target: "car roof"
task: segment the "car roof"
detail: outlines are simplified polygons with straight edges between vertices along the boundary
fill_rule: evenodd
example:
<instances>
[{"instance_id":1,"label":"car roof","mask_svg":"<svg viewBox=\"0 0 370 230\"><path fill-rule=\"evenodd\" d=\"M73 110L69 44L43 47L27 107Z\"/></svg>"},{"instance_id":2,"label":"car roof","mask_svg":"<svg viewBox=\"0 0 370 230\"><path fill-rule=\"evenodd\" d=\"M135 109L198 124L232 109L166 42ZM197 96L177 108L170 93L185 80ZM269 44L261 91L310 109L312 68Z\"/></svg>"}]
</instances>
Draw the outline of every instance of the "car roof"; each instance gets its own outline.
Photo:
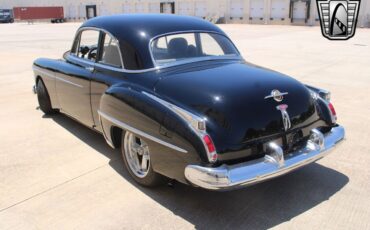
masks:
<instances>
[{"instance_id":1,"label":"car roof","mask_svg":"<svg viewBox=\"0 0 370 230\"><path fill-rule=\"evenodd\" d=\"M149 43L152 38L164 34L191 31L206 31L224 34L224 32L216 26L209 22L199 18L188 16L181 16L169 14L117 14L119 15L102 16L91 19L82 24L81 28L93 27L107 31L119 40L121 45L125 43L134 48L142 60L143 68L151 68L155 65L152 62L149 49Z\"/></svg>"}]
</instances>

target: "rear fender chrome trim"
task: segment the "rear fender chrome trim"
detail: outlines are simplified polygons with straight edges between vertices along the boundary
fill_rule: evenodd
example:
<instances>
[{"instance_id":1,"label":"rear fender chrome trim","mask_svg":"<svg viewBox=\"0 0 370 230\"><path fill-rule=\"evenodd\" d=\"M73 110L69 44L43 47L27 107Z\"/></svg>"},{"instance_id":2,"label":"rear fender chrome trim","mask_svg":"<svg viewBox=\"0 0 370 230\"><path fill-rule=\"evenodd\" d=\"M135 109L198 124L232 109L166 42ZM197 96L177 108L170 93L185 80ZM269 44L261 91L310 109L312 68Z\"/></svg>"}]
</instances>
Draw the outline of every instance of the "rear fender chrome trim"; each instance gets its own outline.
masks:
<instances>
[{"instance_id":1,"label":"rear fender chrome trim","mask_svg":"<svg viewBox=\"0 0 370 230\"><path fill-rule=\"evenodd\" d=\"M98 109L98 113L101 118L99 119L103 118L107 120L121 128L125 130L127 130L138 135L153 141L170 148L183 153L187 153L188 151L179 147L164 141L160 139L146 133L127 124L118 120L107 114L99 110Z\"/></svg>"}]
</instances>

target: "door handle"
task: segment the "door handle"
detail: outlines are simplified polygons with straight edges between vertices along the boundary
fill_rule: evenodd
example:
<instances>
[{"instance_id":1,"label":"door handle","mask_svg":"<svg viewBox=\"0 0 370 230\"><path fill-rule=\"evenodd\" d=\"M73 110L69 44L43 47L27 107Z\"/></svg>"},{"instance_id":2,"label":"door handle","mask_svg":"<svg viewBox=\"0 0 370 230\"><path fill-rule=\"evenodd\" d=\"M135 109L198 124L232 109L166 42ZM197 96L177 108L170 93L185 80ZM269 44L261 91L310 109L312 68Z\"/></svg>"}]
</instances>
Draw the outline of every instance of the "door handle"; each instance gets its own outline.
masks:
<instances>
[{"instance_id":1,"label":"door handle","mask_svg":"<svg viewBox=\"0 0 370 230\"><path fill-rule=\"evenodd\" d=\"M89 67L85 67L85 69L91 72L95 71L94 70L94 67L88 66Z\"/></svg>"}]
</instances>

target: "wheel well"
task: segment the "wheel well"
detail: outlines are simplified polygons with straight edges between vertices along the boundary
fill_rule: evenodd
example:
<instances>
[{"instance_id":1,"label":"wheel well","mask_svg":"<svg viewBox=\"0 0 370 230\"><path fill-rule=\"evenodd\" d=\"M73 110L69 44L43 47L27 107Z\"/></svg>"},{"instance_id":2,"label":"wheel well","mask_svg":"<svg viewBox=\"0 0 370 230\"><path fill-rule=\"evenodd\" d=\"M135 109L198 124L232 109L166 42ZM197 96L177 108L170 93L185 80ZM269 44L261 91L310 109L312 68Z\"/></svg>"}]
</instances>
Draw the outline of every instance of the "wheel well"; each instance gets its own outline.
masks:
<instances>
[{"instance_id":1,"label":"wheel well","mask_svg":"<svg viewBox=\"0 0 370 230\"><path fill-rule=\"evenodd\" d=\"M41 75L40 77L39 74L36 78L36 86L38 82L40 79L42 81Z\"/></svg>"},{"instance_id":2,"label":"wheel well","mask_svg":"<svg viewBox=\"0 0 370 230\"><path fill-rule=\"evenodd\" d=\"M112 142L114 146L114 147L119 148L121 147L121 138L124 133L124 129L123 131L121 128L114 126L112 126L111 131L111 136Z\"/></svg>"}]
</instances>

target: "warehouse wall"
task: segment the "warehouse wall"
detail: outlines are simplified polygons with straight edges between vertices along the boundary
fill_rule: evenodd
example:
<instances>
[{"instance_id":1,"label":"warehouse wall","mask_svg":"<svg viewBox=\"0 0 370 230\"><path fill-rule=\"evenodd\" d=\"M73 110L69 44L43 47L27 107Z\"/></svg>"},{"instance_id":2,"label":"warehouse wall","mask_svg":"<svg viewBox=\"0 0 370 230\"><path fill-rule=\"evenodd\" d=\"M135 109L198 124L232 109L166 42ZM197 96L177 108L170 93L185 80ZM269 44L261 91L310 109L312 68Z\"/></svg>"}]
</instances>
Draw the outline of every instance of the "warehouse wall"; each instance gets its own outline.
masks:
<instances>
[{"instance_id":1,"label":"warehouse wall","mask_svg":"<svg viewBox=\"0 0 370 230\"><path fill-rule=\"evenodd\" d=\"M17 6L63 6L66 18L71 21L78 20L86 20L86 5L96 5L97 15L107 15L123 13L160 13L161 2L174 2L175 10L175 14L198 16L214 22L221 18L226 23L276 24L292 25L319 25L319 19L316 4L316 0L171 0L165 0L161 1L155 0L124 0L120 1L116 0L78 0L80 1L72 0L0 0L0 8L11 8ZM370 0L362 0L359 18L359 26L364 27L370 27ZM163 6L166 10L168 6Z\"/></svg>"}]
</instances>

